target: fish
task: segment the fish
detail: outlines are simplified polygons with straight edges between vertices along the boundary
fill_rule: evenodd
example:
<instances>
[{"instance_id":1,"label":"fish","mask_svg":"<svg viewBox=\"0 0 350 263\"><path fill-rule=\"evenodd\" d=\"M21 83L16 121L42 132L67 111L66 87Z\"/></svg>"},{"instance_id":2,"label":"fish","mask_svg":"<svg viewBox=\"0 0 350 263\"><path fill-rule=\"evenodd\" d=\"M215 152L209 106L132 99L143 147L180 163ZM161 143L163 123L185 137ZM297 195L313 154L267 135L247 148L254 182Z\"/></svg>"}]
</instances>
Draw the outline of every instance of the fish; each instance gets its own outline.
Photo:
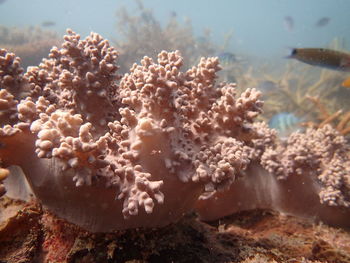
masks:
<instances>
[{"instance_id":1,"label":"fish","mask_svg":"<svg viewBox=\"0 0 350 263\"><path fill-rule=\"evenodd\" d=\"M2 4L6 2L6 0L0 0L0 4Z\"/></svg>"},{"instance_id":2,"label":"fish","mask_svg":"<svg viewBox=\"0 0 350 263\"><path fill-rule=\"evenodd\" d=\"M291 133L302 129L303 128L299 125L303 122L301 118L297 117L294 113L286 112L281 112L276 114L270 119L268 124L270 128L275 129L277 132L280 138L284 138L288 137Z\"/></svg>"},{"instance_id":3,"label":"fish","mask_svg":"<svg viewBox=\"0 0 350 263\"><path fill-rule=\"evenodd\" d=\"M328 17L323 17L319 19L315 24L316 27L323 27L329 24L330 20L330 18Z\"/></svg>"},{"instance_id":4,"label":"fish","mask_svg":"<svg viewBox=\"0 0 350 263\"><path fill-rule=\"evenodd\" d=\"M198 36L200 37L196 37L196 43L197 43L201 45L207 44L207 46L209 42L209 38L206 36Z\"/></svg>"},{"instance_id":5,"label":"fish","mask_svg":"<svg viewBox=\"0 0 350 263\"><path fill-rule=\"evenodd\" d=\"M230 52L223 52L218 55L218 56L220 64L223 68L224 69L228 69L232 68L235 64L241 62L241 59L239 58L234 54Z\"/></svg>"},{"instance_id":6,"label":"fish","mask_svg":"<svg viewBox=\"0 0 350 263\"><path fill-rule=\"evenodd\" d=\"M350 88L350 77L346 79L342 82L341 86L346 88Z\"/></svg>"},{"instance_id":7,"label":"fish","mask_svg":"<svg viewBox=\"0 0 350 263\"><path fill-rule=\"evenodd\" d=\"M294 19L290 16L285 16L284 19L284 25L285 29L289 32L292 32L294 29Z\"/></svg>"},{"instance_id":8,"label":"fish","mask_svg":"<svg viewBox=\"0 0 350 263\"><path fill-rule=\"evenodd\" d=\"M320 48L293 48L290 55L286 58L292 58L308 64L310 65L317 66L334 70L343 71L350 71L350 53L330 49Z\"/></svg>"},{"instance_id":9,"label":"fish","mask_svg":"<svg viewBox=\"0 0 350 263\"><path fill-rule=\"evenodd\" d=\"M262 92L265 93L267 93L277 89L278 87L278 86L275 82L268 80L264 80L260 82L259 82L257 86L257 89Z\"/></svg>"},{"instance_id":10,"label":"fish","mask_svg":"<svg viewBox=\"0 0 350 263\"><path fill-rule=\"evenodd\" d=\"M45 21L41 23L41 26L46 27L50 27L55 25L56 23L52 21Z\"/></svg>"}]
</instances>

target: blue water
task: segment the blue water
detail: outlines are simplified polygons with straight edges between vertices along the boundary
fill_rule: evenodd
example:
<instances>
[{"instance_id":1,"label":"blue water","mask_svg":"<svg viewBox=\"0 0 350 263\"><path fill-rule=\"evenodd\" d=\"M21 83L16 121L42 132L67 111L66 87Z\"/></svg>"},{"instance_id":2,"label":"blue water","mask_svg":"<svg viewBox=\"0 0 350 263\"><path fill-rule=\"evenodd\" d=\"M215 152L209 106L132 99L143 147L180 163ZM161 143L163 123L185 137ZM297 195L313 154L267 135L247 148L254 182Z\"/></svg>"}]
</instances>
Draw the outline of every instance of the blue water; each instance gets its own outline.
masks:
<instances>
[{"instance_id":1,"label":"blue water","mask_svg":"<svg viewBox=\"0 0 350 263\"><path fill-rule=\"evenodd\" d=\"M270 119L268 123L270 128L276 129L280 137L286 137L288 136L293 132L300 130L302 130L300 125L302 121L302 119L298 117L294 114L289 112L281 112L276 114Z\"/></svg>"},{"instance_id":2,"label":"blue water","mask_svg":"<svg viewBox=\"0 0 350 263\"><path fill-rule=\"evenodd\" d=\"M171 13L175 12L179 21L191 20L195 34L199 36L206 29L210 29L213 38L216 43L222 42L226 33L233 32L233 36L229 49L239 53L258 55L264 58L271 57L281 58L289 53L288 47L323 47L330 43L336 36L348 40L350 36L350 19L349 15L350 1L346 0L252 0L232 0L220 1L198 0L193 1L185 0L170 1L158 0L146 0L142 2L146 8L152 9L156 18L164 24L169 18ZM103 0L99 1L93 0L50 1L44 0L6 0L0 7L0 25L21 27L31 25L39 25L44 21L50 20L57 23L52 29L62 34L68 26L85 37L90 31L95 31L107 38L118 38L116 11L124 6L132 15L137 9L136 1L126 0ZM283 18L290 15L294 20L294 29L291 33L285 28ZM331 19L329 24L321 28L317 28L313 25L322 17L327 17Z\"/></svg>"}]
</instances>

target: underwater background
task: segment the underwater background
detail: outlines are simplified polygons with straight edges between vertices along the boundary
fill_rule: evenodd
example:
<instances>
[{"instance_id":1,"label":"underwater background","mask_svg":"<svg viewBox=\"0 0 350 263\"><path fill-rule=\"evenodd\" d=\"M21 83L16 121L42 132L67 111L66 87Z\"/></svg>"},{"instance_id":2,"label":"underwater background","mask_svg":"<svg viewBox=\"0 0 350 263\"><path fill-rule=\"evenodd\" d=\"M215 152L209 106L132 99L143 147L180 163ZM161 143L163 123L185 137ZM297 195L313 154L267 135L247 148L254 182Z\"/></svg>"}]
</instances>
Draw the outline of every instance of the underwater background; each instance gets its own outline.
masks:
<instances>
[{"instance_id":1,"label":"underwater background","mask_svg":"<svg viewBox=\"0 0 350 263\"><path fill-rule=\"evenodd\" d=\"M317 121L340 110L346 111L349 92L339 86L349 77L347 73L312 67L286 58L293 48L331 48L344 51L349 50L348 38L350 33L349 18L350 2L345 0L311 0L306 2L301 0L291 1L282 0L254 1L237 0L233 1L162 1L158 0L140 1L112 0L98 1L46 1L2 0L0 6L0 46L14 52L21 58L23 67L37 64L46 56L53 45L59 45L66 29L70 28L85 38L91 31L97 32L110 41L120 53L121 73L127 72L133 63L137 62L145 55L155 57L162 50L170 51L179 49L185 60L185 66L193 65L203 56L219 56L222 67L221 80L229 82L237 82L242 91L248 88L257 88L267 96L264 116L269 120L276 114L283 112L291 112L304 121ZM317 100L319 109L324 102L331 106L326 109L329 113L311 112L315 107L310 108L310 99L306 99L306 95L310 96Z\"/></svg>"},{"instance_id":2,"label":"underwater background","mask_svg":"<svg viewBox=\"0 0 350 263\"><path fill-rule=\"evenodd\" d=\"M221 65L218 82L236 82L239 95L249 87L260 91L264 102L263 113L258 119L267 123L270 128L274 128L282 141L295 131L303 132L308 128L323 128L327 123L340 132L349 143L350 125L350 39L350 0L266 0L196 1L180 0L175 1L147 0L107 0L97 1L87 0L55 1L33 0L0 0L0 47L9 50L21 58L21 65L25 68L38 65L43 58L47 57L52 46L61 46L67 27L81 35L82 40L92 32L100 33L119 53L118 61L119 73L126 74L134 63L138 63L145 55L155 58L161 50L179 50L184 58L184 70L198 63L201 57L218 57ZM171 261L165 257L173 251L173 258L181 257L181 251L166 250L177 242L178 247L191 247L200 239L205 241L201 252L203 256L214 247L207 262L228 255L233 243L237 252L244 246L236 240L257 247L256 251L263 248L267 255L274 250L304 259L289 262L313 263L326 262L350 262L349 232L343 229L324 226L307 225L298 219L289 219L274 212L252 211L206 225L196 222L192 214L182 220L179 225L172 225L159 232L148 231L140 241L137 231L121 236L125 243L124 251L135 244L136 250L147 248L147 253L153 254L154 248L148 239L153 238L167 248L157 254L166 256L149 262L197 262L187 255L188 261ZM302 58L289 56L295 52L306 48L321 48L331 52L325 61L315 53ZM83 232L76 254L87 253L85 248L91 240ZM341 67L346 70L328 69L333 56L340 56ZM107 246L107 237L98 235L93 244L101 250ZM250 261L242 253L240 262L288 262L284 261L265 261L256 256ZM310 261L305 260L304 246L311 251ZM322 62L316 65L310 65L301 59ZM174 232L182 233L175 240L171 245ZM336 260L329 259L329 251L337 256ZM191 240L184 242L183 236L190 236ZM122 258L112 262L129 262ZM212 227L219 229L214 236ZM49 215L43 222L52 220ZM253 237L264 241L252 241ZM245 238L255 232L251 239ZM122 255L115 252L114 257ZM41 209L33 206L32 210ZM216 262L230 262L224 260Z\"/></svg>"},{"instance_id":3,"label":"underwater background","mask_svg":"<svg viewBox=\"0 0 350 263\"><path fill-rule=\"evenodd\" d=\"M174 1L149 0L143 2L145 8L152 10L156 19L164 26L171 16L176 16L179 23L185 24L189 19L193 28L193 32L196 37L200 37L205 30L210 30L213 41L219 43L223 41L223 37L227 34L232 34L232 40L228 46L229 50L260 56L264 58L278 57L280 58L286 55L288 47L322 47L327 45L335 38L346 38L349 34L349 20L348 11L350 7L350 2L345 0L311 0L306 2L301 0L290 1L282 0L255 1L251 0L217 1L188 1L184 0ZM65 32L66 28L71 28L83 36L88 35L91 31L98 32L106 38L118 38L120 34L116 27L117 18L116 14L118 9L125 8L133 15L138 12L137 1L117 0L91 1L93 0L53 1L35 0L31 1L19 0L6 0L0 6L0 25L22 27L29 26L39 26L46 21L54 22L50 29L56 31L61 35ZM323 17L330 18L329 24L320 27L315 27L316 22ZM294 28L288 30L284 24L287 16L294 20Z\"/></svg>"}]
</instances>

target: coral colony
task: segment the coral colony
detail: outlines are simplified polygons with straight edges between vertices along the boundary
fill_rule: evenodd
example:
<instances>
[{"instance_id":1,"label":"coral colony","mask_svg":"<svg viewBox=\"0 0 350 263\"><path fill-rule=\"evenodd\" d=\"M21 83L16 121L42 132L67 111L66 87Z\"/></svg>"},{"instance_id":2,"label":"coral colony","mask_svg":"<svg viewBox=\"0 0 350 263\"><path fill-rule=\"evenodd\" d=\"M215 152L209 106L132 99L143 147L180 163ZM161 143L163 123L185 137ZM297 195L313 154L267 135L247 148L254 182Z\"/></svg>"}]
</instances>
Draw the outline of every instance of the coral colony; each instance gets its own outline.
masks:
<instances>
[{"instance_id":1,"label":"coral colony","mask_svg":"<svg viewBox=\"0 0 350 263\"><path fill-rule=\"evenodd\" d=\"M220 66L217 58L202 58L198 64L185 72L180 71L184 60L178 52L160 52L157 63L148 57L144 57L139 64L134 64L128 73L123 76L118 75L118 52L99 35L92 32L85 40L69 29L61 48L53 47L48 56L38 67L30 67L24 74L19 58L5 50L0 50L0 104L1 108L0 151L1 164L0 181L11 176L6 168L15 165L22 169L36 198L48 209L60 217L93 232L103 232L140 227L159 227L176 221L189 211L196 209L202 219L215 219L237 211L254 208L268 208L305 217L313 217L335 225L350 226L350 163L346 141L336 130L327 125L319 129L309 129L304 133L294 133L284 142L279 141L275 131L262 122L253 121L262 111L263 102L259 98L261 93L254 89L247 89L238 96L234 84L218 85L216 79ZM0 193L5 192L4 186L0 185Z\"/></svg>"}]
</instances>

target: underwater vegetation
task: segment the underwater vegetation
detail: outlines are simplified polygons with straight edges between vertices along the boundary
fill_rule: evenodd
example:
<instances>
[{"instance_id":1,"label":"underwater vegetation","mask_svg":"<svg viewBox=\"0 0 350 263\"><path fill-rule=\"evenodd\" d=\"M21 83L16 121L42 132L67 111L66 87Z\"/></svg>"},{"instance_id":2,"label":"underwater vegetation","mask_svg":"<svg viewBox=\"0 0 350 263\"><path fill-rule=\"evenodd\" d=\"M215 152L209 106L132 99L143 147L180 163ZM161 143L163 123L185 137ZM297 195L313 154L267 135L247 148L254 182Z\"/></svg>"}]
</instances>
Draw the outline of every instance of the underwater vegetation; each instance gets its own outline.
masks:
<instances>
[{"instance_id":1,"label":"underwater vegetation","mask_svg":"<svg viewBox=\"0 0 350 263\"><path fill-rule=\"evenodd\" d=\"M34 66L40 63L41 59L47 55L49 51L52 47L61 43L57 33L53 31L45 30L39 27L27 27L23 28L15 27L9 27L0 25L0 48L3 48L15 53L21 57L21 65L25 68L29 66Z\"/></svg>"},{"instance_id":2,"label":"underwater vegetation","mask_svg":"<svg viewBox=\"0 0 350 263\"><path fill-rule=\"evenodd\" d=\"M261 73L257 73L255 69L251 68L242 75L236 75L238 87L254 87L261 91L263 100L265 104L262 119L268 122L273 116L282 112L290 112L301 118L306 123L313 123L313 127L323 126L327 123L336 128L339 123L341 123L342 128L348 128L349 124L347 120L347 112L350 111L350 105L348 102L348 96L350 96L350 90L342 84L346 78L343 72L326 69L317 69L307 65L304 66L298 62L290 61L282 73L275 74L269 73L268 68Z\"/></svg>"},{"instance_id":3,"label":"underwater vegetation","mask_svg":"<svg viewBox=\"0 0 350 263\"><path fill-rule=\"evenodd\" d=\"M156 60L158 53L164 50L179 50L182 55L187 58L184 65L187 70L190 66L199 61L200 57L207 56L212 56L218 48L211 40L210 31L204 31L202 36L196 37L194 36L190 20L186 20L184 24L179 22L177 16L171 15L167 23L163 25L159 22L153 14L152 10L146 8L141 1L137 1L138 6L137 11L131 14L127 9L122 8L117 11L117 23L118 35L113 41L113 45L117 48L121 55L120 60L120 71L123 73L127 72L133 63L141 60L146 55Z\"/></svg>"}]
</instances>

